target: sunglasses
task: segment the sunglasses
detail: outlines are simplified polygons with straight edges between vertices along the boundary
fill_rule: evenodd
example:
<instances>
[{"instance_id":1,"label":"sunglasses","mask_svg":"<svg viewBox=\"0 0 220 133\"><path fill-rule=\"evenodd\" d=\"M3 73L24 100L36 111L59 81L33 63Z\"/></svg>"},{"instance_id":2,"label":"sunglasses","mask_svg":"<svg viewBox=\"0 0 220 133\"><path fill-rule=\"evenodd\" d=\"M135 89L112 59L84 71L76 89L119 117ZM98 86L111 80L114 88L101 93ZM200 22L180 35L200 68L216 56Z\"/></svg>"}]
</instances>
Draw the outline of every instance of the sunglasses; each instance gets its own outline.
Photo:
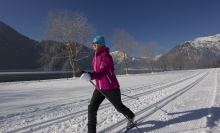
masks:
<instances>
[{"instance_id":1,"label":"sunglasses","mask_svg":"<svg viewBox=\"0 0 220 133\"><path fill-rule=\"evenodd\" d=\"M99 42L95 42L91 44L94 44L92 45L99 44Z\"/></svg>"}]
</instances>

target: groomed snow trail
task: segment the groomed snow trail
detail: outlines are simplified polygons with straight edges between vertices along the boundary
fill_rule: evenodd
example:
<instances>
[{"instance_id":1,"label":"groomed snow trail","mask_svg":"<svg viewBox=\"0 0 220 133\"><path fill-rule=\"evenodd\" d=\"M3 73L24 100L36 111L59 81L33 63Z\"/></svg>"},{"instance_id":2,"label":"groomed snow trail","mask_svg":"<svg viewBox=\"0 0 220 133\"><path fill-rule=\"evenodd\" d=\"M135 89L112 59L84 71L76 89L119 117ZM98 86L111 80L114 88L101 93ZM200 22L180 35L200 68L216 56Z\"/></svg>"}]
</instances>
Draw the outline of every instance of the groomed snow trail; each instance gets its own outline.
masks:
<instances>
[{"instance_id":1,"label":"groomed snow trail","mask_svg":"<svg viewBox=\"0 0 220 133\"><path fill-rule=\"evenodd\" d=\"M173 100L169 100L161 106L157 106L159 104L155 103L155 104L158 108L157 110L155 106L154 110L143 117L144 120L141 120L139 126L140 129L145 132L155 132L162 133L160 132L171 133L181 132L186 133L205 133L205 132L209 133L214 132L218 133L220 132L219 128L219 124L214 124L217 122L219 123L219 114L220 110L219 105L215 107L215 104L220 102L216 99L220 96L215 96L220 94L215 92L220 89L217 86L218 81L219 77L219 70L213 70L206 73L201 73L201 78L196 78L192 80L188 83L183 86L178 86L180 91L175 94L173 98L169 97ZM134 129L127 133L139 133Z\"/></svg>"},{"instance_id":2,"label":"groomed snow trail","mask_svg":"<svg viewBox=\"0 0 220 133\"><path fill-rule=\"evenodd\" d=\"M206 69L202 70L181 71L160 73L134 75L118 76L121 87L121 92L127 95L140 98L137 100L122 96L123 103L133 111L136 115L135 121L140 129L144 132L159 132L157 133L186 132L198 133L205 132L220 132L219 111L220 113L220 69ZM82 82L77 78L67 80L63 79L55 80L48 80L40 82L34 81L10 83L1 83L0 86L1 95L0 100L0 133L34 132L39 133L45 132L50 133L83 133L87 132L87 110L94 87L89 83ZM122 114L118 113L108 100L104 100L99 109L98 116L97 131L101 133L117 133L123 131L127 121ZM138 133L137 129L134 128L127 133Z\"/></svg>"}]
</instances>

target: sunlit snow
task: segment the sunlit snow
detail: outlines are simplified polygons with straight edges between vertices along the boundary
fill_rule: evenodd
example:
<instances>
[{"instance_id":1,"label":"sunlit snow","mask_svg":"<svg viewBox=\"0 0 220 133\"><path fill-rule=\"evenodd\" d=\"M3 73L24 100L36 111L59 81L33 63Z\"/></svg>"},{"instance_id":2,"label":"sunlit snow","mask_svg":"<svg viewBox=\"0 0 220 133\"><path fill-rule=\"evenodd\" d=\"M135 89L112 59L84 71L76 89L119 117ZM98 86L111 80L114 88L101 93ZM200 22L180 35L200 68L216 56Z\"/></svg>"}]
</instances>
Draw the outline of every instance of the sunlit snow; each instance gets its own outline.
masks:
<instances>
[{"instance_id":1,"label":"sunlit snow","mask_svg":"<svg viewBox=\"0 0 220 133\"><path fill-rule=\"evenodd\" d=\"M121 86L121 92L126 95L139 98L139 100L132 99L122 95L122 102L133 111L136 115L135 121L140 130L145 133L153 132L160 133L203 133L207 132L218 133L220 132L220 73L220 68L215 69L209 69L191 70L167 72L163 72L151 74L123 75L117 77ZM94 88L91 83L82 81L77 78L63 79L36 81L14 82L0 83L0 132L3 133L33 132L40 133L87 133L87 110ZM114 107L106 99L101 105L98 112L97 132L102 133L108 132L111 133L118 133L123 131L127 121L122 114L116 111ZM137 129L133 128L127 133L139 133Z\"/></svg>"}]
</instances>

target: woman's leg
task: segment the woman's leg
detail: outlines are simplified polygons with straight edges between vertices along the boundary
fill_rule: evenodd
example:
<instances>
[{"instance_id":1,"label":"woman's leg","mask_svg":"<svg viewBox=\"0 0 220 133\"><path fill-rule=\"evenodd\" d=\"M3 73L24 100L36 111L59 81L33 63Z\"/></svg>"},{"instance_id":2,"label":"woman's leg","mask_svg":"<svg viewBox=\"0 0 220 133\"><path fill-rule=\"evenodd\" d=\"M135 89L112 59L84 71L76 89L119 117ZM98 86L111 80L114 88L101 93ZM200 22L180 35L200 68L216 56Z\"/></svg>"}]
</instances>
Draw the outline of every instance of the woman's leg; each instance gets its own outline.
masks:
<instances>
[{"instance_id":1,"label":"woman's leg","mask_svg":"<svg viewBox=\"0 0 220 133\"><path fill-rule=\"evenodd\" d=\"M113 89L115 90L106 91L102 91L109 99L110 101L118 111L126 116L130 119L132 119L135 115L132 111L123 104L121 100L121 96L120 89Z\"/></svg>"},{"instance_id":2,"label":"woman's leg","mask_svg":"<svg viewBox=\"0 0 220 133\"><path fill-rule=\"evenodd\" d=\"M90 103L88 107L88 133L96 133L96 129L97 117L96 119L97 115L97 112L100 105L105 98L96 88L95 91L94 90L93 95L91 99Z\"/></svg>"}]
</instances>

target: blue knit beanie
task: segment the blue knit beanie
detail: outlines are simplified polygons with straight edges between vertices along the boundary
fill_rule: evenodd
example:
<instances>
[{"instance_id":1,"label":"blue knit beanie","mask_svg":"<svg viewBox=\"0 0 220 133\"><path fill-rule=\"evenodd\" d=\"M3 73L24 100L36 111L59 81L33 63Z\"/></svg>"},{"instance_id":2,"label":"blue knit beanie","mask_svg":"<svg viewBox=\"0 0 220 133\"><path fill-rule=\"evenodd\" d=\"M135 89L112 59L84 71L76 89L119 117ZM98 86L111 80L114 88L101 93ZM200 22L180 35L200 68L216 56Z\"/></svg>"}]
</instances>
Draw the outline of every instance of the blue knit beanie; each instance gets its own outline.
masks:
<instances>
[{"instance_id":1,"label":"blue knit beanie","mask_svg":"<svg viewBox=\"0 0 220 133\"><path fill-rule=\"evenodd\" d=\"M105 38L101 36L98 36L93 39L93 43L97 42L101 44L103 46L105 46Z\"/></svg>"}]
</instances>

